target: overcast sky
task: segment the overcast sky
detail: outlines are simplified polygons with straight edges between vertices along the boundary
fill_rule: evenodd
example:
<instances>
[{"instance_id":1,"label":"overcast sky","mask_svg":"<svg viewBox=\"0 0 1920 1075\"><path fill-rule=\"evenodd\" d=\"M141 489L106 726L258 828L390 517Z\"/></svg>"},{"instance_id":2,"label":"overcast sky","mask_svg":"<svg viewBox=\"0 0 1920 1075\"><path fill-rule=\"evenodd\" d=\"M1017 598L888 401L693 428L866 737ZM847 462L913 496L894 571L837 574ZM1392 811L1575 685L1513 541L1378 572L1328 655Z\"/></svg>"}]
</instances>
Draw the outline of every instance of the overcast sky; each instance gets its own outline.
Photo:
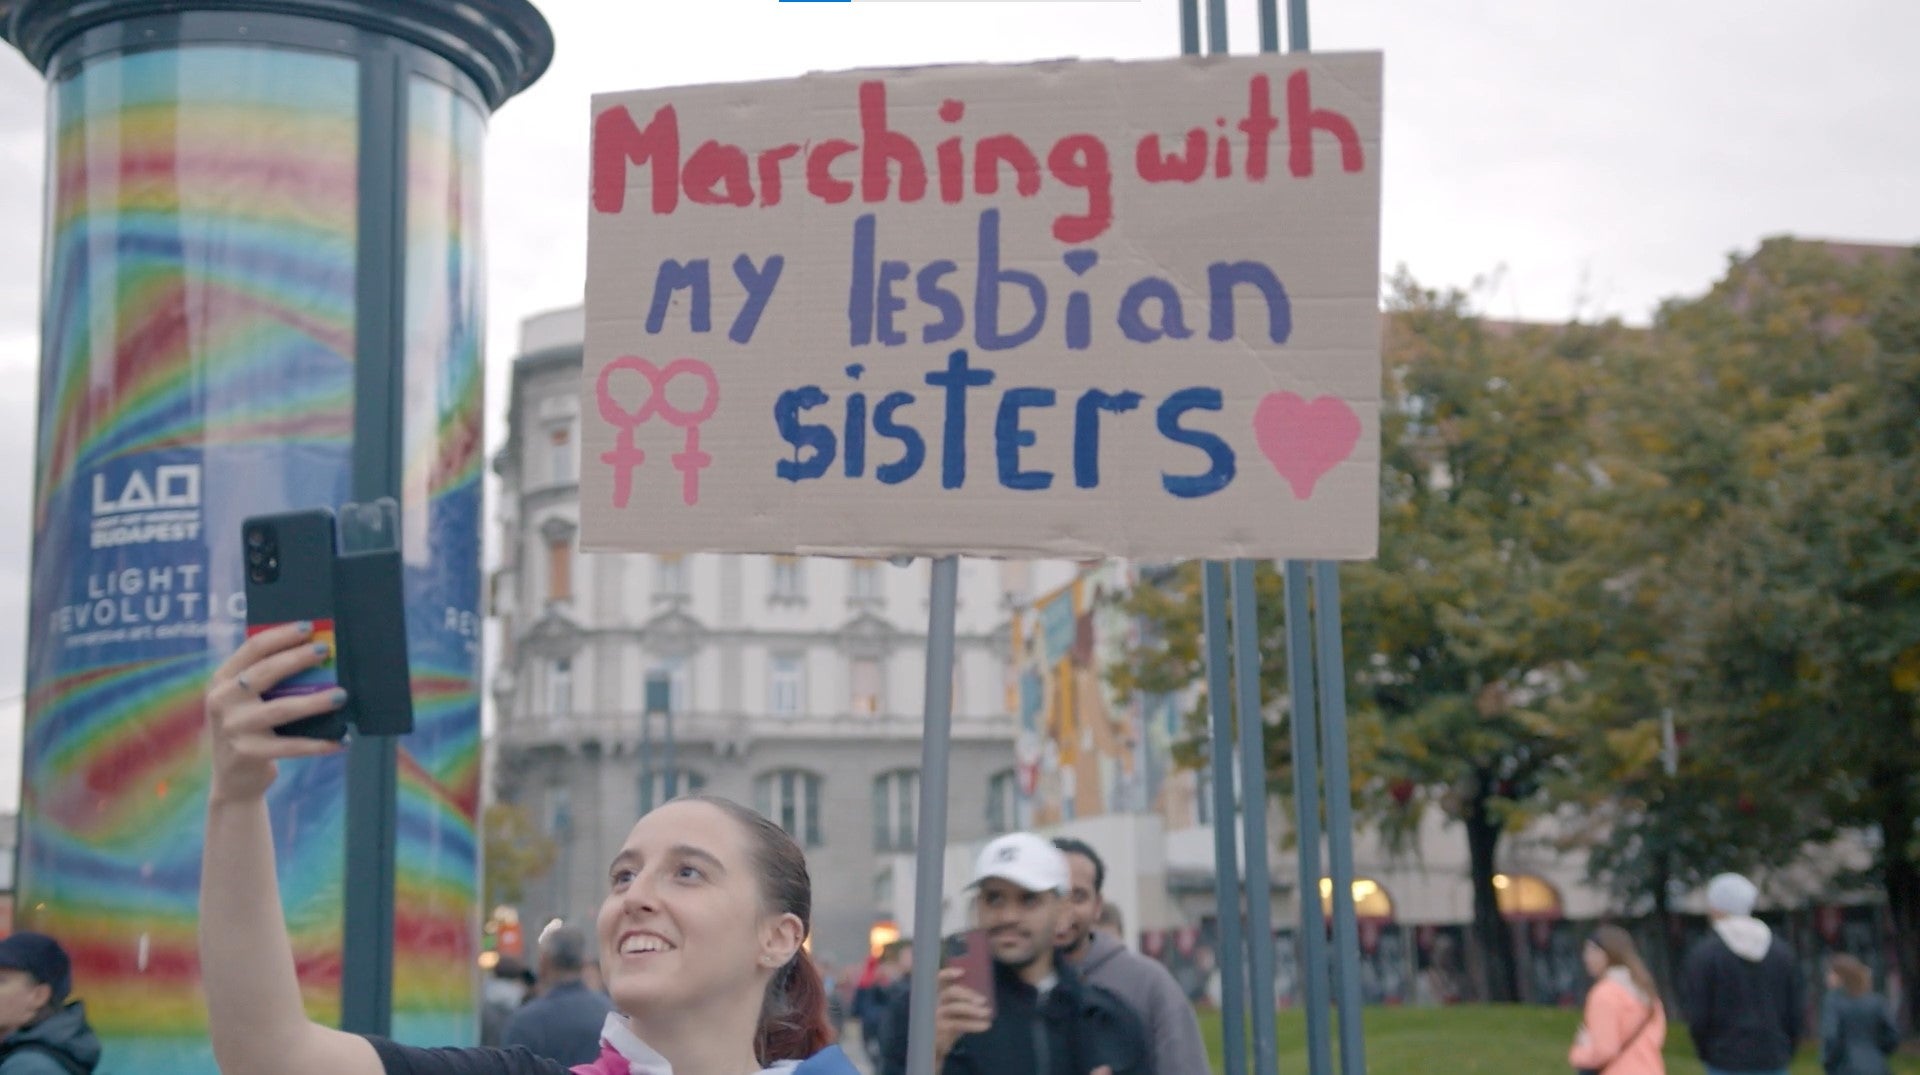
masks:
<instances>
[{"instance_id":1,"label":"overcast sky","mask_svg":"<svg viewBox=\"0 0 1920 1075\"><path fill-rule=\"evenodd\" d=\"M1383 270L1403 265L1429 286L1482 286L1479 306L1492 316L1549 319L1614 315L1642 321L1660 298L1700 291L1721 271L1726 255L1777 233L1913 244L1920 236L1920 82L1910 52L1920 37L1920 4L1909 0L1612 0L1604 4L1487 0L1322 0L1312 11L1315 48L1386 53ZM778 77L853 67L1085 57L1154 58L1178 51L1177 0L781 4L773 0L538 0L559 40L554 68L493 120L487 154L489 253L489 442L504 434L504 381L523 316L580 301L584 268L588 99L592 92ZM0 809L17 800L19 703L24 642L44 155L45 85L18 54L0 45ZM1258 47L1254 3L1233 2L1232 51Z\"/></svg>"}]
</instances>

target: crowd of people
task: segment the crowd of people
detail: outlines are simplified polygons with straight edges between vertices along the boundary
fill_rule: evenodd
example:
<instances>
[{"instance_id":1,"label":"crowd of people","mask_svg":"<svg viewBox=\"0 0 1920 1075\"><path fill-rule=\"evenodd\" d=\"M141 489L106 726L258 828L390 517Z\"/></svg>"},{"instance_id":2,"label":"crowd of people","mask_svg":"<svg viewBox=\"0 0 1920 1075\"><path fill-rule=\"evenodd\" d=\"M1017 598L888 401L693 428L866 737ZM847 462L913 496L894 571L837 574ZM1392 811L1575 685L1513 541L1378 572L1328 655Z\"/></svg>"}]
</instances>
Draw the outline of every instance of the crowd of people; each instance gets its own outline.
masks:
<instances>
[{"instance_id":1,"label":"crowd of people","mask_svg":"<svg viewBox=\"0 0 1920 1075\"><path fill-rule=\"evenodd\" d=\"M906 1073L914 948L908 940L889 945L858 970L821 968L806 951L813 898L804 852L766 817L722 797L686 795L647 812L613 851L593 935L562 925L539 937L537 973L503 958L489 983L482 1046L425 1048L326 1028L307 1018L288 943L265 798L280 761L340 750L339 743L278 735L275 728L340 706L339 692L263 698L261 693L321 660L310 625L294 623L252 636L215 672L206 695L212 758L201 901L201 969L214 1056L225 1075L854 1075L860 1070L836 1042L850 1022L878 1075ZM932 1046L941 1075L1204 1075L1211 1070L1192 1004L1167 969L1125 944L1117 914L1104 900L1105 861L1089 843L1022 832L998 837L980 852L967 887L972 920L990 955L986 982L953 965L938 971ZM1791 951L1752 913L1758 890L1744 876L1717 876L1707 890L1713 929L1687 954L1678 989L1694 1048L1710 1075L1783 1075L1807 1031L1802 983ZM0 941L0 1075L87 1075L103 1053L74 989L68 953L50 936L22 931ZM1582 950L1592 984L1568 1058L1576 1071L1620 1075L1663 1075L1668 1021L1661 995L1626 930L1602 925ZM1858 959L1830 959L1820 1023L1820 1056L1826 1075L1884 1075L1900 1038L1891 1012Z\"/></svg>"},{"instance_id":2,"label":"crowd of people","mask_svg":"<svg viewBox=\"0 0 1920 1075\"><path fill-rule=\"evenodd\" d=\"M1729 873L1713 877L1706 890L1711 930L1687 952L1677 987L1693 1049L1709 1075L1785 1075L1807 1031L1801 974L1792 952L1753 912L1759 890L1746 876ZM1626 930L1606 924L1595 930L1582 952L1592 982L1568 1059L1577 1072L1607 1075L1665 1075L1664 1047L1668 1022L1660 993ZM1828 958L1820 1027L1820 1061L1825 1075L1889 1075L1888 1059L1901 1039L1886 1001L1872 992L1871 973L1859 959L1843 954Z\"/></svg>"}]
</instances>

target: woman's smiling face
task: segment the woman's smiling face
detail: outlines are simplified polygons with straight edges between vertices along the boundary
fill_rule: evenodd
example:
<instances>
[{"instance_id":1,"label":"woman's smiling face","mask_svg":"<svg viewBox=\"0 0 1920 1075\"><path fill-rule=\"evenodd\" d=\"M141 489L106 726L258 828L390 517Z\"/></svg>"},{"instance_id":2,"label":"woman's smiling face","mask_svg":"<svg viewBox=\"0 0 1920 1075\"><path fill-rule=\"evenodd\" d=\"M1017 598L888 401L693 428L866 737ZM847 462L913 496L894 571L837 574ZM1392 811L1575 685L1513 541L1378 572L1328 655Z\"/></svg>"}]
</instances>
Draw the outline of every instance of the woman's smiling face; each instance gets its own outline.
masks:
<instances>
[{"instance_id":1,"label":"woman's smiling face","mask_svg":"<svg viewBox=\"0 0 1920 1075\"><path fill-rule=\"evenodd\" d=\"M635 826L609 869L609 890L598 916L597 931L606 987L617 1008L628 1015L674 1011L719 1000L744 1000L764 989L767 921L771 917L763 904L760 883L747 832L720 808L697 800L668 803L644 816Z\"/></svg>"}]
</instances>

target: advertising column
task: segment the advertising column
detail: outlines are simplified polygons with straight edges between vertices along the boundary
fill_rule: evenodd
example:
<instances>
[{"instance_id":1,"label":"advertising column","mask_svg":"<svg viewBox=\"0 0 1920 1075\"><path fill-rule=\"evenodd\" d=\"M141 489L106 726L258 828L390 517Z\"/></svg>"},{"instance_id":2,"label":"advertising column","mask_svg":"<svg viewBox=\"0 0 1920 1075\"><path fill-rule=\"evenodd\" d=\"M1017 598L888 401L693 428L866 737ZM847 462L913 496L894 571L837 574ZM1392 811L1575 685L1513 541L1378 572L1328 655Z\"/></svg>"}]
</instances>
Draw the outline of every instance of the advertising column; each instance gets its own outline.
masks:
<instances>
[{"instance_id":1,"label":"advertising column","mask_svg":"<svg viewBox=\"0 0 1920 1075\"><path fill-rule=\"evenodd\" d=\"M18 901L20 926L52 932L73 952L75 988L105 1040L104 1072L200 1073L213 1067L197 980L196 911L207 771L201 697L209 671L240 641L245 618L239 522L248 515L338 505L364 496L369 441L395 445L393 492L401 502L416 731L400 741L392 1032L418 1043L472 1041L477 932L481 399L480 152L486 115L542 72L553 42L526 0L406 3L270 2L198 12L154 0L79 5L29 0L0 9L0 33L49 76L49 167ZM337 1023L341 997L347 762L338 756L285 766L270 803L290 929L312 1017ZM394 280L400 348L370 346L364 282ZM389 149L369 151L369 130L394 132ZM367 206L395 206L376 232Z\"/></svg>"}]
</instances>

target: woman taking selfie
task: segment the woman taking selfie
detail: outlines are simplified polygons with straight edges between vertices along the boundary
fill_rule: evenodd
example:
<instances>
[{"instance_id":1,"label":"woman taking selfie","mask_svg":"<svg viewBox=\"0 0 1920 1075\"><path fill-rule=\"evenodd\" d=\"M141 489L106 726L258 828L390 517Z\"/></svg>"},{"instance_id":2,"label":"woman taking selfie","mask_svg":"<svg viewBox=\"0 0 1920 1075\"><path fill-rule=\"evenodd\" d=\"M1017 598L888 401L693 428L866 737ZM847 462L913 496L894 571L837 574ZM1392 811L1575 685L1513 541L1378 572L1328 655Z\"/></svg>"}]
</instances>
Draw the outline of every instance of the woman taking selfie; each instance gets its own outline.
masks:
<instances>
[{"instance_id":1,"label":"woman taking selfie","mask_svg":"<svg viewBox=\"0 0 1920 1075\"><path fill-rule=\"evenodd\" d=\"M1619 926L1603 925L1597 929L1581 951L1586 969L1594 981L1585 1001L1582 1024L1568 1058L1576 1072L1597 1072L1606 1075L1666 1075L1662 1053L1666 1022L1656 987L1629 934Z\"/></svg>"},{"instance_id":2,"label":"woman taking selfie","mask_svg":"<svg viewBox=\"0 0 1920 1075\"><path fill-rule=\"evenodd\" d=\"M765 818L725 799L693 797L672 801L642 817L612 858L596 928L606 985L614 1003L596 1063L571 1069L582 1075L854 1075L855 1069L830 1039L823 982L802 948L810 927L810 883L803 854L787 834ZM308 625L293 623L251 637L213 674L206 699L213 763L203 864L200 947L212 1045L223 1075L563 1075L568 1069L522 1049L417 1048L319 1026L304 1013L280 900L266 797L279 760L318 756L343 749L334 742L276 736L276 726L338 708L345 696L336 692L263 700L260 693L321 660Z\"/></svg>"}]
</instances>

